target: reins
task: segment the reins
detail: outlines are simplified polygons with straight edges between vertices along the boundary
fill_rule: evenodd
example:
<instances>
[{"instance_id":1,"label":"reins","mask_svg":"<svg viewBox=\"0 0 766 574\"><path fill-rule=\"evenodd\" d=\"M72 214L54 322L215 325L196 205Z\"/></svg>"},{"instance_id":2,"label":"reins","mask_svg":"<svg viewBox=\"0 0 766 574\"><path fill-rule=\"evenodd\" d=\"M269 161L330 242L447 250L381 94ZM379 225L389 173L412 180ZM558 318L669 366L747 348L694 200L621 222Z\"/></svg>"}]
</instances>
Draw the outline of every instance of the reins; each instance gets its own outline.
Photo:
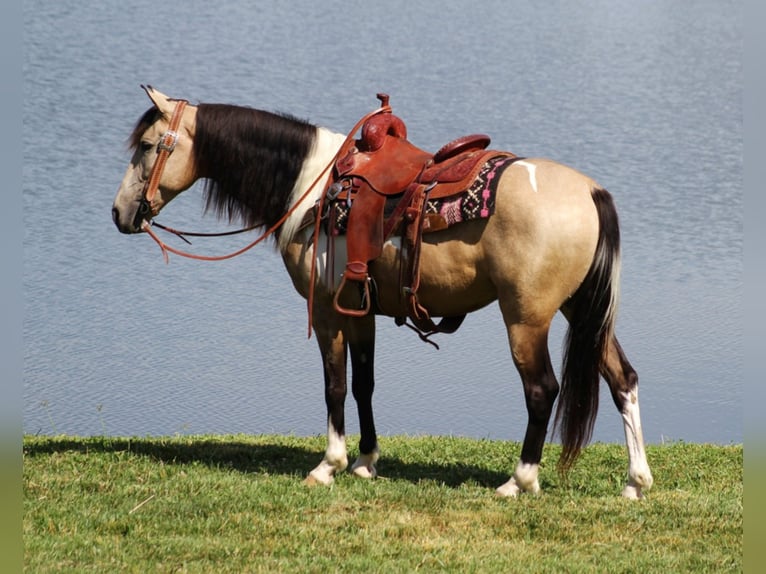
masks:
<instances>
[{"instance_id":1,"label":"reins","mask_svg":"<svg viewBox=\"0 0 766 574\"><path fill-rule=\"evenodd\" d=\"M356 133L367 120L380 113L390 112L391 108L388 104L388 96L379 93L378 97L381 101L380 107L368 113L357 122L331 160L322 170L302 195L280 218L260 236L249 244L238 250L224 255L212 256L193 254L170 246L163 242L151 228L155 226L179 237L186 242L191 243L183 236L211 237L232 235L252 230L258 226L223 233L203 233L183 232L155 223L150 220L144 220L141 227L159 246L166 264L170 262L168 252L190 259L206 261L220 261L230 259L246 252L260 243L279 229L309 195L335 164L341 154L345 152L352 141ZM143 194L143 202L150 205L156 194L164 167L178 140L178 129L184 109L188 102L184 100L178 100L172 116L168 130L163 135L158 145L158 155ZM314 283L316 274L316 252L324 201L329 184L329 180L318 201L312 239L312 261L309 284L309 292L307 304L309 317L308 334L310 339L312 327Z\"/></svg>"},{"instance_id":2,"label":"reins","mask_svg":"<svg viewBox=\"0 0 766 574\"><path fill-rule=\"evenodd\" d=\"M234 235L251 231L257 228L257 225L252 226L236 230L224 232L193 232L177 230L171 227L160 224L152 220L151 225L169 233L174 234L188 244L192 243L185 237L221 237Z\"/></svg>"},{"instance_id":3,"label":"reins","mask_svg":"<svg viewBox=\"0 0 766 574\"><path fill-rule=\"evenodd\" d=\"M296 202L280 219L255 240L241 249L224 255L214 256L199 255L183 251L172 247L163 242L151 229L153 224L145 220L142 225L142 229L160 246L166 263L169 262L168 252L191 259L207 261L220 261L232 258L242 254L261 242L275 232L299 206L303 202L334 162L334 160L324 168L302 196ZM229 232L208 234L187 232L182 232L157 224L153 225L179 236L183 239L183 235L196 236L216 236L231 235L251 230L253 227Z\"/></svg>"}]
</instances>

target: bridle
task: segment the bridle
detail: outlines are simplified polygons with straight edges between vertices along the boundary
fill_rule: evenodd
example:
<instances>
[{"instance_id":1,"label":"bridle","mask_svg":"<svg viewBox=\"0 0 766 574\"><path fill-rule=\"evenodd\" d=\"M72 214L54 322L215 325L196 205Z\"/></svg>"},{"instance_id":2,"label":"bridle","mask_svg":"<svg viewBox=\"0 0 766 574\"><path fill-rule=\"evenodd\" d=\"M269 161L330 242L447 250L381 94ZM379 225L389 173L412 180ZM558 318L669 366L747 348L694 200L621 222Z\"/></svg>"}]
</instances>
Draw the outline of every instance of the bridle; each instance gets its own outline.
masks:
<instances>
[{"instance_id":1,"label":"bridle","mask_svg":"<svg viewBox=\"0 0 766 574\"><path fill-rule=\"evenodd\" d=\"M188 103L188 100L177 100L168 128L162 136L157 146L157 157L151 171L150 176L143 189L137 216L142 218L145 224L147 216L154 213L152 203L157 193L161 177L168 159L175 148L179 137L178 130L183 114L185 108Z\"/></svg>"}]
</instances>

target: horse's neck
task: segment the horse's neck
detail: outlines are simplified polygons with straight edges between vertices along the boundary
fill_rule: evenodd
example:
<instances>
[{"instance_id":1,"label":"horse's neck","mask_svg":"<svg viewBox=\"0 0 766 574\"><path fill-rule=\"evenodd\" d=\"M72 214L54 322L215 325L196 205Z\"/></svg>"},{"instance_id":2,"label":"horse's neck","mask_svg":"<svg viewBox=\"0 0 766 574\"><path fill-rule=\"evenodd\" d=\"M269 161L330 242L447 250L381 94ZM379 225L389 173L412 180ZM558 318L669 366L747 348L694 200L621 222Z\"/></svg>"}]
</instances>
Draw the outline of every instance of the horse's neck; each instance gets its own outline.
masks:
<instances>
[{"instance_id":1,"label":"horse's neck","mask_svg":"<svg viewBox=\"0 0 766 574\"><path fill-rule=\"evenodd\" d=\"M318 128L313 148L304 161L300 174L292 191L288 207L292 207L304 194L313 183L315 185L309 194L283 225L280 236L280 247L283 251L294 237L306 214L314 205L324 190L327 178L331 176L332 170L328 168L346 138L343 134L332 132L324 128ZM325 174L319 182L317 179L325 169Z\"/></svg>"}]
</instances>

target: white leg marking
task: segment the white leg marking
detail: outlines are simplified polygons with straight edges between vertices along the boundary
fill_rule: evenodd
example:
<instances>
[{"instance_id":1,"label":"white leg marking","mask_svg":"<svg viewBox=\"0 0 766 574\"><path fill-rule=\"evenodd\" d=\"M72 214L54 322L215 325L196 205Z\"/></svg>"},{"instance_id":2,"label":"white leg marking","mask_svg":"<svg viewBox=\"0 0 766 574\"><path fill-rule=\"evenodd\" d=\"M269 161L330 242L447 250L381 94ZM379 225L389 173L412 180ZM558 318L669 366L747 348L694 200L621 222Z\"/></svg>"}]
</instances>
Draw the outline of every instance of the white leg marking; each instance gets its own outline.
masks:
<instances>
[{"instance_id":1,"label":"white leg marking","mask_svg":"<svg viewBox=\"0 0 766 574\"><path fill-rule=\"evenodd\" d=\"M513 476L505 483L496 489L496 495L506 497L517 497L520 492L529 492L536 495L540 492L540 488L538 480L539 464L524 463L520 461L517 466Z\"/></svg>"},{"instance_id":2,"label":"white leg marking","mask_svg":"<svg viewBox=\"0 0 766 574\"><path fill-rule=\"evenodd\" d=\"M310 472L305 481L309 485L318 484L328 485L333 483L335 473L345 470L348 464L345 436L337 432L334 428L331 422L328 421L328 428L327 437L328 443L324 458L317 467Z\"/></svg>"},{"instance_id":3,"label":"white leg marking","mask_svg":"<svg viewBox=\"0 0 766 574\"><path fill-rule=\"evenodd\" d=\"M375 465L379 457L379 448L376 446L372 452L368 454L360 454L359 456L352 466L351 471L354 475L363 478L375 478L377 474Z\"/></svg>"},{"instance_id":4,"label":"white leg marking","mask_svg":"<svg viewBox=\"0 0 766 574\"><path fill-rule=\"evenodd\" d=\"M530 184L535 192L538 192L536 173L537 166L528 162L522 160L514 163L513 165L519 166L526 167L529 173Z\"/></svg>"},{"instance_id":5,"label":"white leg marking","mask_svg":"<svg viewBox=\"0 0 766 574\"><path fill-rule=\"evenodd\" d=\"M648 463L645 451L639 408L637 389L624 394L625 401L622 415L629 459L628 483L622 493L623 498L638 499L643 497L643 490L649 490L654 482Z\"/></svg>"}]
</instances>

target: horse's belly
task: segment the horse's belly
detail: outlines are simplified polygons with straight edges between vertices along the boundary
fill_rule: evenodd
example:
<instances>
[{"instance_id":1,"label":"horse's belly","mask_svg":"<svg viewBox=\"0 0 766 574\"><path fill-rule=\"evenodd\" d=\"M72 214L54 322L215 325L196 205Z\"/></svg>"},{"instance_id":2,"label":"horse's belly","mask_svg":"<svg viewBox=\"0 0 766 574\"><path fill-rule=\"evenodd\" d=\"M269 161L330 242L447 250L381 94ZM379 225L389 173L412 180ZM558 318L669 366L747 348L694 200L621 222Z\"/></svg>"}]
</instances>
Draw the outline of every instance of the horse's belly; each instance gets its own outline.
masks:
<instances>
[{"instance_id":1,"label":"horse's belly","mask_svg":"<svg viewBox=\"0 0 766 574\"><path fill-rule=\"evenodd\" d=\"M417 293L419 302L427 309L432 316L440 317L460 315L474 311L489 304L497 298L497 292L483 264L478 246L462 241L442 241L432 244L426 239L421 247L420 266L420 283ZM407 314L407 302L403 288L411 285L411 275L407 272L406 259L403 267L399 253L399 240L385 244L383 255L370 265L370 273L376 285L379 311L386 315L397 316Z\"/></svg>"}]
</instances>

